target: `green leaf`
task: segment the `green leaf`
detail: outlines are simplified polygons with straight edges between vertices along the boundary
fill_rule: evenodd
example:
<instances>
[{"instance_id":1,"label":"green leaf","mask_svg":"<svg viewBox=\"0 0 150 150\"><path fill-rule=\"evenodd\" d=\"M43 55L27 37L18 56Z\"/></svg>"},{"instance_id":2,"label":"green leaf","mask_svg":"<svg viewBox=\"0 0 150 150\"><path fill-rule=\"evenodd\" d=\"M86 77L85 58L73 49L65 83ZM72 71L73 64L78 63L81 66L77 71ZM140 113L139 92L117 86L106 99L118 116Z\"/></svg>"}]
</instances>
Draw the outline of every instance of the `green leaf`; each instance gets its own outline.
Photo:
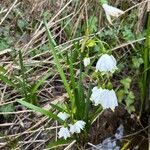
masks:
<instances>
[{"instance_id":1,"label":"green leaf","mask_svg":"<svg viewBox=\"0 0 150 150\"><path fill-rule=\"evenodd\" d=\"M98 1L102 4L100 5L106 4L109 2L106 0L100 0Z\"/></svg>"},{"instance_id":2,"label":"green leaf","mask_svg":"<svg viewBox=\"0 0 150 150\"><path fill-rule=\"evenodd\" d=\"M0 80L9 85L10 86L14 86L12 87L16 88L16 85L9 79L4 75L0 74Z\"/></svg>"},{"instance_id":3,"label":"green leaf","mask_svg":"<svg viewBox=\"0 0 150 150\"><path fill-rule=\"evenodd\" d=\"M83 73L82 72L83 68L82 64L83 60L82 54L80 54L80 71L78 83L78 96L79 106L77 106L81 108L79 108L80 112L79 110L80 114L80 118L77 119L82 119L84 117L85 109L85 100L84 91L84 87L82 81L83 77Z\"/></svg>"},{"instance_id":4,"label":"green leaf","mask_svg":"<svg viewBox=\"0 0 150 150\"><path fill-rule=\"evenodd\" d=\"M121 89L117 91L117 94L116 92L119 102L122 102L123 98L124 98L125 94L123 89Z\"/></svg>"},{"instance_id":5,"label":"green leaf","mask_svg":"<svg viewBox=\"0 0 150 150\"><path fill-rule=\"evenodd\" d=\"M7 72L1 65L0 68L0 73L5 74Z\"/></svg>"},{"instance_id":6,"label":"green leaf","mask_svg":"<svg viewBox=\"0 0 150 150\"><path fill-rule=\"evenodd\" d=\"M73 54L71 49L70 60L70 77L73 90L75 90L75 76L73 66L74 68L73 62L73 58L74 52Z\"/></svg>"},{"instance_id":7,"label":"green leaf","mask_svg":"<svg viewBox=\"0 0 150 150\"><path fill-rule=\"evenodd\" d=\"M127 109L129 113L131 113L135 111L135 107L132 105L130 106L126 106L126 110Z\"/></svg>"},{"instance_id":8,"label":"green leaf","mask_svg":"<svg viewBox=\"0 0 150 150\"><path fill-rule=\"evenodd\" d=\"M91 100L90 102L91 89L91 83L90 83L87 95L85 107L85 112L83 113L85 113L84 117L86 121L87 123L89 119L90 105Z\"/></svg>"},{"instance_id":9,"label":"green leaf","mask_svg":"<svg viewBox=\"0 0 150 150\"><path fill-rule=\"evenodd\" d=\"M90 16L90 18L88 20L88 28L91 34L92 33L94 32L97 31L97 17L95 16Z\"/></svg>"},{"instance_id":10,"label":"green leaf","mask_svg":"<svg viewBox=\"0 0 150 150\"><path fill-rule=\"evenodd\" d=\"M0 51L4 49L10 48L9 47L9 46L7 42L3 40L1 40L0 43Z\"/></svg>"},{"instance_id":11,"label":"green leaf","mask_svg":"<svg viewBox=\"0 0 150 150\"><path fill-rule=\"evenodd\" d=\"M73 66L74 68L73 63L73 56L74 52L73 54L71 49L70 59L69 63L70 62L69 68L70 66L69 70L70 68L70 75L71 85L74 92L75 92L75 87L76 89L75 84L75 76ZM74 113L75 111L75 98L73 98L72 101L72 106L73 108L72 109Z\"/></svg>"},{"instance_id":12,"label":"green leaf","mask_svg":"<svg viewBox=\"0 0 150 150\"><path fill-rule=\"evenodd\" d=\"M131 91L130 91L127 96L126 101L126 105L129 106L134 103L134 99L135 97L133 92Z\"/></svg>"},{"instance_id":13,"label":"green leaf","mask_svg":"<svg viewBox=\"0 0 150 150\"><path fill-rule=\"evenodd\" d=\"M57 67L59 73L64 84L66 90L71 101L71 105L73 106L74 104L74 99L70 88L67 80L62 67L61 66L60 61L57 55L57 52L55 48L55 43L53 38L52 40L52 36L48 28L47 23L45 18L44 17L44 22L46 30L48 36L49 46L50 44L51 51L53 55L55 64ZM71 108L73 109L73 107Z\"/></svg>"},{"instance_id":14,"label":"green leaf","mask_svg":"<svg viewBox=\"0 0 150 150\"><path fill-rule=\"evenodd\" d=\"M13 104L7 104L9 105L4 105L0 107L0 111L3 112L13 112L14 111L14 107ZM11 116L8 114L7 114L2 115L6 118L4 119L7 119Z\"/></svg>"},{"instance_id":15,"label":"green leaf","mask_svg":"<svg viewBox=\"0 0 150 150\"><path fill-rule=\"evenodd\" d=\"M130 113L134 111L135 111L134 102L135 97L133 92L131 91L130 91L127 96L126 101L125 99L126 104L126 108L128 111Z\"/></svg>"},{"instance_id":16,"label":"green leaf","mask_svg":"<svg viewBox=\"0 0 150 150\"><path fill-rule=\"evenodd\" d=\"M120 81L122 85L123 85L126 90L128 90L130 88L131 82L132 81L131 78L127 77L128 78L125 78Z\"/></svg>"},{"instance_id":17,"label":"green leaf","mask_svg":"<svg viewBox=\"0 0 150 150\"><path fill-rule=\"evenodd\" d=\"M68 113L66 110L56 104L54 104L50 103L51 106L57 110L61 112L65 112Z\"/></svg>"},{"instance_id":18,"label":"green leaf","mask_svg":"<svg viewBox=\"0 0 150 150\"><path fill-rule=\"evenodd\" d=\"M40 113L53 119L56 120L61 123L64 123L64 121L62 120L56 115L42 108L36 106L21 99L20 99L18 100L17 101L17 102L31 109Z\"/></svg>"},{"instance_id":19,"label":"green leaf","mask_svg":"<svg viewBox=\"0 0 150 150\"><path fill-rule=\"evenodd\" d=\"M27 21L23 20L24 19L19 19L17 22L17 24L20 29L24 29L27 25L28 24Z\"/></svg>"},{"instance_id":20,"label":"green leaf","mask_svg":"<svg viewBox=\"0 0 150 150\"><path fill-rule=\"evenodd\" d=\"M75 116L76 114L76 118L80 118L81 111L80 102L79 93L78 88L75 88L74 94L75 98L76 111Z\"/></svg>"},{"instance_id":21,"label":"green leaf","mask_svg":"<svg viewBox=\"0 0 150 150\"><path fill-rule=\"evenodd\" d=\"M124 39L128 41L131 40L129 41L134 40L135 37L134 34L131 29L127 26L125 26L123 32L122 31Z\"/></svg>"},{"instance_id":22,"label":"green leaf","mask_svg":"<svg viewBox=\"0 0 150 150\"><path fill-rule=\"evenodd\" d=\"M25 74L25 68L23 63L23 59L21 51L19 49L19 61L20 69L22 77L23 82L19 82L22 84L22 87L25 99L28 101L29 101L27 93L28 89L27 91L27 78Z\"/></svg>"},{"instance_id":23,"label":"green leaf","mask_svg":"<svg viewBox=\"0 0 150 150\"><path fill-rule=\"evenodd\" d=\"M132 58L133 68L138 69L139 69L140 65L143 64L143 59L142 58L134 57Z\"/></svg>"},{"instance_id":24,"label":"green leaf","mask_svg":"<svg viewBox=\"0 0 150 150\"><path fill-rule=\"evenodd\" d=\"M47 148L56 148L62 146L60 147L67 145L73 141L73 139L69 139L63 140L65 139L61 139L59 140L58 140L47 145Z\"/></svg>"}]
</instances>

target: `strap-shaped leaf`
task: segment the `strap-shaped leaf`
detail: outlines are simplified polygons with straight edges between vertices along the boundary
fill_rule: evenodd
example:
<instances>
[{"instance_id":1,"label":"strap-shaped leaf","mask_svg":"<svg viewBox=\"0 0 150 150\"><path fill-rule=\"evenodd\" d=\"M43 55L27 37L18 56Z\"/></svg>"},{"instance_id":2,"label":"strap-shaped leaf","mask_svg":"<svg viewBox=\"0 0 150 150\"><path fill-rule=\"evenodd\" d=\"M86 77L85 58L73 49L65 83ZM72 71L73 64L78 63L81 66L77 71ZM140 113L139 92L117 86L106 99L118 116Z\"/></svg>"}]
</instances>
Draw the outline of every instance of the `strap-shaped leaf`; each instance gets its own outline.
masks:
<instances>
[{"instance_id":1,"label":"strap-shaped leaf","mask_svg":"<svg viewBox=\"0 0 150 150\"><path fill-rule=\"evenodd\" d=\"M42 114L49 117L50 118L51 118L58 121L58 122L63 123L65 122L62 120L56 115L51 112L48 111L44 109L34 105L25 101L21 99L20 99L18 100L17 101L17 102L29 108Z\"/></svg>"}]
</instances>

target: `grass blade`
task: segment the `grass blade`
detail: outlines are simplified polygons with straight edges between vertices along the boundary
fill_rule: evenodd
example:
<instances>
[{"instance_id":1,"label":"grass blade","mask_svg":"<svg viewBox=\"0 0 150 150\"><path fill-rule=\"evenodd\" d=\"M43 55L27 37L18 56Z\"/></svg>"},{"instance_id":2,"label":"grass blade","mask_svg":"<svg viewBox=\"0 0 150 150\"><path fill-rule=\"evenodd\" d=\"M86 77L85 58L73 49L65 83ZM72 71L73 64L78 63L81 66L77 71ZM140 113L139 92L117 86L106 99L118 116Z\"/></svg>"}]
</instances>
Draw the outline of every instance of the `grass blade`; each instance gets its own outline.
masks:
<instances>
[{"instance_id":1,"label":"grass blade","mask_svg":"<svg viewBox=\"0 0 150 150\"><path fill-rule=\"evenodd\" d=\"M48 36L49 46L50 44L51 51L53 55L55 64L56 64L58 71L64 84L66 90L71 101L72 109L73 107L73 96L71 92L71 90L69 86L68 82L66 78L63 70L61 66L60 61L57 55L57 52L55 48L51 34L47 26L47 23L45 18L44 17L44 22L46 30Z\"/></svg>"},{"instance_id":2,"label":"grass blade","mask_svg":"<svg viewBox=\"0 0 150 150\"><path fill-rule=\"evenodd\" d=\"M57 110L61 112L64 112L69 113L67 111L56 104L54 104L50 103L51 106Z\"/></svg>"},{"instance_id":3,"label":"grass blade","mask_svg":"<svg viewBox=\"0 0 150 150\"><path fill-rule=\"evenodd\" d=\"M146 111L147 103L149 106L149 99L146 98L147 93L149 93L148 84L148 75L150 68L150 60L149 55L150 49L149 51L150 47L150 11L148 11L148 17L147 28L146 37L144 51L143 57L144 63L144 71L142 79L142 84L141 93L142 97L141 100L141 104L139 116L141 117L143 111ZM144 105L145 103L145 107ZM143 110L144 109L146 110Z\"/></svg>"},{"instance_id":4,"label":"grass blade","mask_svg":"<svg viewBox=\"0 0 150 150\"><path fill-rule=\"evenodd\" d=\"M21 99L20 99L18 100L17 101L17 102L35 111L39 112L44 115L49 117L50 118L51 118L58 121L58 122L63 123L65 122L62 120L56 115L42 108L36 106Z\"/></svg>"},{"instance_id":5,"label":"grass blade","mask_svg":"<svg viewBox=\"0 0 150 150\"><path fill-rule=\"evenodd\" d=\"M21 82L24 95L25 98L28 102L29 100L27 95L27 91L26 82L27 84L26 79L27 79L25 75L25 70L23 62L22 54L20 50L19 51L19 59L20 69L22 77L23 82Z\"/></svg>"},{"instance_id":6,"label":"grass blade","mask_svg":"<svg viewBox=\"0 0 150 150\"><path fill-rule=\"evenodd\" d=\"M0 80L9 85L10 86L14 87L15 89L16 87L16 85L9 79L5 76L1 74L0 75Z\"/></svg>"}]
</instances>

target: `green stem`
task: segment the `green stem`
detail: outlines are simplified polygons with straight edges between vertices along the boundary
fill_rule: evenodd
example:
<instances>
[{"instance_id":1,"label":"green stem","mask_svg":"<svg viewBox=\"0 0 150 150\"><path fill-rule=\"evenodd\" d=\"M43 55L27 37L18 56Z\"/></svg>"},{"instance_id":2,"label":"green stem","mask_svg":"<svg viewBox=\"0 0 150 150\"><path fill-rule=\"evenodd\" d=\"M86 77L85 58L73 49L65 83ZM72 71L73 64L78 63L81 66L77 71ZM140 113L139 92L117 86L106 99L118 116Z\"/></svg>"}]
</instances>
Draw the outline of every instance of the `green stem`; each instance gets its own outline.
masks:
<instances>
[{"instance_id":1,"label":"green stem","mask_svg":"<svg viewBox=\"0 0 150 150\"><path fill-rule=\"evenodd\" d=\"M142 98L140 112L139 116L141 117L143 110L144 104L146 100L146 94L148 90L147 89L147 81L148 73L150 65L149 61L149 57L150 41L150 11L148 11L148 17L147 28L146 37L144 51L143 55L144 65L143 81L142 84L143 82L142 87Z\"/></svg>"},{"instance_id":2,"label":"green stem","mask_svg":"<svg viewBox=\"0 0 150 150\"><path fill-rule=\"evenodd\" d=\"M101 5L106 4L108 4L108 1L106 0L99 0L101 4Z\"/></svg>"}]
</instances>

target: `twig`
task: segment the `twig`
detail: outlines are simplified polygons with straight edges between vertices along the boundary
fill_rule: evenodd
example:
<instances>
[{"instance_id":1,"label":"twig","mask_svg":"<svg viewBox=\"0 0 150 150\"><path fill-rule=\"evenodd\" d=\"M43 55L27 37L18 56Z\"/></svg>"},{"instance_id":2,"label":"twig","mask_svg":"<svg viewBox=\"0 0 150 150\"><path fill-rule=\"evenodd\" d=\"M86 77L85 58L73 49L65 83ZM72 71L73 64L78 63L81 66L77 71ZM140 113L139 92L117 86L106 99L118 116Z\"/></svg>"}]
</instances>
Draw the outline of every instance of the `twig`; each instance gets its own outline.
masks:
<instances>
[{"instance_id":1,"label":"twig","mask_svg":"<svg viewBox=\"0 0 150 150\"><path fill-rule=\"evenodd\" d=\"M66 3L66 4L54 17L48 22L47 26L49 27L51 24L56 18L57 17L63 12L61 11L64 11L67 6L73 1L71 0L70 1ZM35 34L29 42L24 49L26 50L32 42L34 40L40 35L44 32L45 32L45 27L43 28L36 34Z\"/></svg>"},{"instance_id":2,"label":"twig","mask_svg":"<svg viewBox=\"0 0 150 150\"><path fill-rule=\"evenodd\" d=\"M10 126L16 124L14 123L2 123L4 124L0 124L0 127ZM1 137L0 136L0 138L1 138Z\"/></svg>"},{"instance_id":3,"label":"twig","mask_svg":"<svg viewBox=\"0 0 150 150\"><path fill-rule=\"evenodd\" d=\"M41 130L44 131L49 130L53 130L57 128L60 128L62 126L58 126L56 127L52 127L48 128L38 129L30 131L26 131L24 132L11 135L7 135L2 137L0 137L0 139L10 138L23 135L31 133L33 133L37 132Z\"/></svg>"},{"instance_id":4,"label":"twig","mask_svg":"<svg viewBox=\"0 0 150 150\"><path fill-rule=\"evenodd\" d=\"M148 126L143 129L140 130L136 132L122 137L122 139L130 137L136 135L145 130L149 128L150 126L149 124Z\"/></svg>"},{"instance_id":5,"label":"twig","mask_svg":"<svg viewBox=\"0 0 150 150\"><path fill-rule=\"evenodd\" d=\"M21 110L23 111L11 112L0 112L0 115L7 115L18 114L30 112L35 112L32 110Z\"/></svg>"},{"instance_id":6,"label":"twig","mask_svg":"<svg viewBox=\"0 0 150 150\"><path fill-rule=\"evenodd\" d=\"M75 140L69 144L64 150L70 150L70 149L76 142L76 140Z\"/></svg>"},{"instance_id":7,"label":"twig","mask_svg":"<svg viewBox=\"0 0 150 150\"><path fill-rule=\"evenodd\" d=\"M2 19L0 23L0 25L1 25L8 15L15 6L18 1L19 0L15 0L15 1L6 14Z\"/></svg>"}]
</instances>

